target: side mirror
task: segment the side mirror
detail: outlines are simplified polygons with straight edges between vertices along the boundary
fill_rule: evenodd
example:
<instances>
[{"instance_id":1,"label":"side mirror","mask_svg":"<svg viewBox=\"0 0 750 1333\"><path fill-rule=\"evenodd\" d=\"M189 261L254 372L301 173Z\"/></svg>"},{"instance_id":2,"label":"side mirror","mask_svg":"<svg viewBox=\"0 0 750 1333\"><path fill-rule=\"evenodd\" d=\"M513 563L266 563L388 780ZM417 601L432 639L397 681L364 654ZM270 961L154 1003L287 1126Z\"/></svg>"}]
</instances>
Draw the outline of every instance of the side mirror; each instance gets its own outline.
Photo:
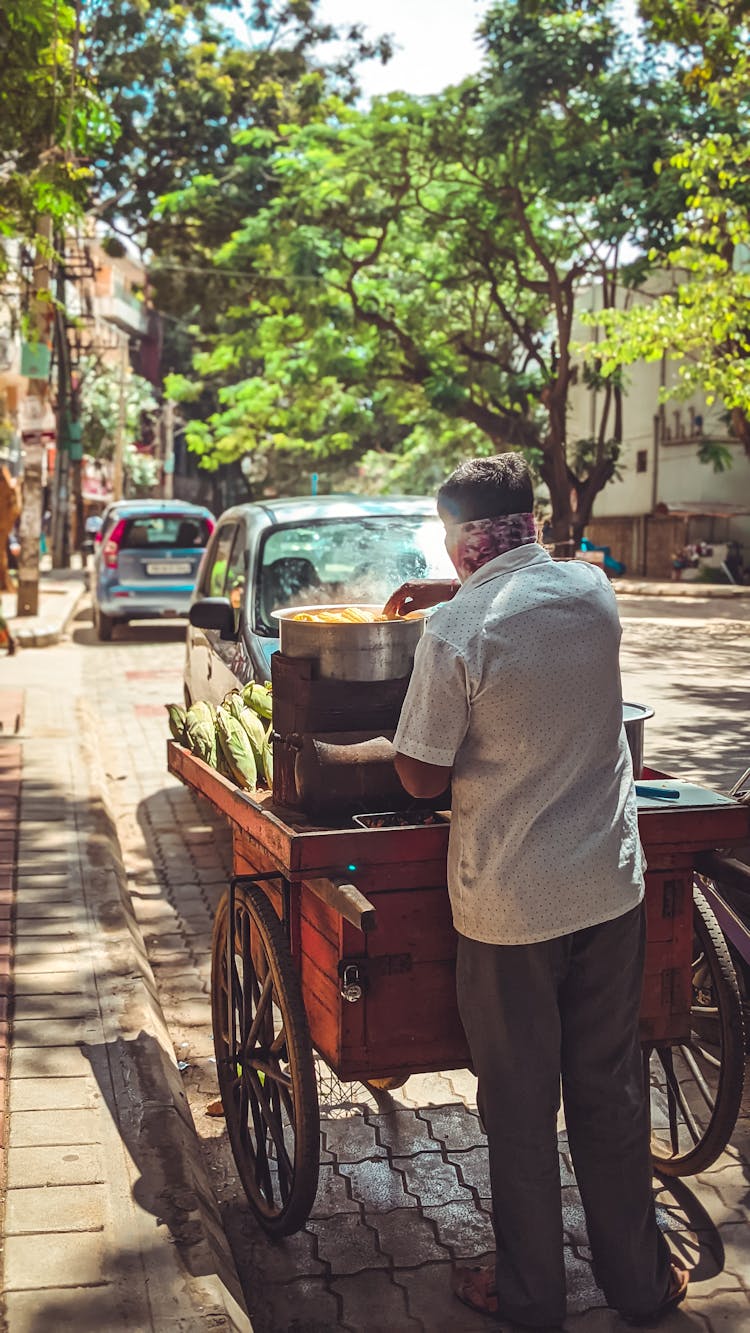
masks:
<instances>
[{"instance_id":1,"label":"side mirror","mask_svg":"<svg viewBox=\"0 0 750 1333\"><path fill-rule=\"evenodd\" d=\"M218 631L221 639L227 641L236 640L238 634L236 613L229 600L222 597L208 597L195 602L189 609L189 621L193 627L208 630Z\"/></svg>"}]
</instances>

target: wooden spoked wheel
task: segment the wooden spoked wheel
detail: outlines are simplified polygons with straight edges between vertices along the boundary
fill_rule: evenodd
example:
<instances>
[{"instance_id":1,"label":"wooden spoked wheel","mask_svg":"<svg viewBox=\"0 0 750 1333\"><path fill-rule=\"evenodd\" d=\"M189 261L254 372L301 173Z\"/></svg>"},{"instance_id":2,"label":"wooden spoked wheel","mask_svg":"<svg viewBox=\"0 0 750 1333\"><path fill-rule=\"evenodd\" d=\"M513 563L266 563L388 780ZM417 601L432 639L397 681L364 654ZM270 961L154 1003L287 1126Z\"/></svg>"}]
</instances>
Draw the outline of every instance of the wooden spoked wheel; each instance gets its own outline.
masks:
<instances>
[{"instance_id":1,"label":"wooden spoked wheel","mask_svg":"<svg viewBox=\"0 0 750 1333\"><path fill-rule=\"evenodd\" d=\"M212 959L212 1019L218 1079L233 1156L249 1202L264 1229L275 1238L291 1234L303 1226L313 1206L319 1175L320 1129L316 1079L310 1035L299 982L281 924L260 886L235 886L233 921L229 922L229 894L224 897L218 909L214 929Z\"/></svg>"},{"instance_id":2,"label":"wooden spoked wheel","mask_svg":"<svg viewBox=\"0 0 750 1333\"><path fill-rule=\"evenodd\" d=\"M731 1136L740 1109L744 1075L744 1045L743 1012L736 976L720 927L697 885L694 890L694 923L690 1036L684 1043L644 1051L644 1059L650 1086L652 1130L652 1155L657 1173L670 1176L692 1175L707 1168L720 1156Z\"/></svg>"}]
</instances>

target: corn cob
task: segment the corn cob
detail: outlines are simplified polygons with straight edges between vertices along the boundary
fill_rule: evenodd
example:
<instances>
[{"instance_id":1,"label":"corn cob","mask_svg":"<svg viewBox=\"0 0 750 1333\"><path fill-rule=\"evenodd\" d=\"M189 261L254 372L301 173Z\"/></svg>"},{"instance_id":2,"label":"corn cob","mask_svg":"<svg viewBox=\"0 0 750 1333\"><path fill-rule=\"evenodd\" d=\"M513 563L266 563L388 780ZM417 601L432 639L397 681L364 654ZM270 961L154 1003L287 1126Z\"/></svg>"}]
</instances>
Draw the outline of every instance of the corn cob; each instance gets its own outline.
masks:
<instances>
[{"instance_id":1,"label":"corn cob","mask_svg":"<svg viewBox=\"0 0 750 1333\"><path fill-rule=\"evenodd\" d=\"M216 712L216 737L224 757L238 786L246 790L254 790L257 780L257 765L247 732L227 708L220 706Z\"/></svg>"},{"instance_id":2,"label":"corn cob","mask_svg":"<svg viewBox=\"0 0 750 1333\"><path fill-rule=\"evenodd\" d=\"M185 736L187 743L194 754L212 766L216 767L216 744L215 711L210 703L199 701L191 706L186 715Z\"/></svg>"},{"instance_id":3,"label":"corn cob","mask_svg":"<svg viewBox=\"0 0 750 1333\"><path fill-rule=\"evenodd\" d=\"M270 720L272 716L272 700L270 692L265 686L252 682L243 688L242 697L245 704L252 709L262 718Z\"/></svg>"},{"instance_id":4,"label":"corn cob","mask_svg":"<svg viewBox=\"0 0 750 1333\"><path fill-rule=\"evenodd\" d=\"M186 710L181 706L177 704L165 704L168 713L170 733L175 741L182 742L185 733L186 717Z\"/></svg>"}]
</instances>

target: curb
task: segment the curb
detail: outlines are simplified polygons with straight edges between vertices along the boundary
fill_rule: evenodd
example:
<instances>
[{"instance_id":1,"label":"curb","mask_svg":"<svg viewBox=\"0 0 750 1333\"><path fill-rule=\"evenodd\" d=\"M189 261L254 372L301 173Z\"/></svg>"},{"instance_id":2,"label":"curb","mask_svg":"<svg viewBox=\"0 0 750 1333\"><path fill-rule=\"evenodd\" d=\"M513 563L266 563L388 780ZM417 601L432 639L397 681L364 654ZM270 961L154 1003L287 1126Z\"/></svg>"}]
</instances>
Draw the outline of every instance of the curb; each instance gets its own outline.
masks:
<instances>
[{"instance_id":1,"label":"curb","mask_svg":"<svg viewBox=\"0 0 750 1333\"><path fill-rule=\"evenodd\" d=\"M88 906L99 927L111 973L118 981L113 996L117 1054L109 1059L112 1079L118 1090L118 1117L128 1144L137 1143L139 1163L148 1167L149 1188L158 1205L159 1217L170 1233L164 1239L172 1264L177 1258L185 1307L186 1330L199 1315L207 1328L215 1327L210 1318L225 1315L236 1333L253 1333L240 1281L205 1164L139 926L134 915L119 838L98 747L95 715L85 702L78 707L83 762L89 774L92 833L85 878L97 886ZM205 1309L207 1288L215 1311Z\"/></svg>"},{"instance_id":2,"label":"curb","mask_svg":"<svg viewBox=\"0 0 750 1333\"><path fill-rule=\"evenodd\" d=\"M65 603L62 610L62 619L51 623L41 617L28 618L36 622L30 628L25 617L14 617L7 622L17 648L41 648L57 644L65 635L69 625L74 618L87 592L86 584L82 582L74 593L65 598Z\"/></svg>"},{"instance_id":3,"label":"curb","mask_svg":"<svg viewBox=\"0 0 750 1333\"><path fill-rule=\"evenodd\" d=\"M640 582L616 579L611 583L617 594L628 596L644 596L664 599L697 600L713 599L722 600L733 600L750 599L750 587L733 585L672 582Z\"/></svg>"}]
</instances>

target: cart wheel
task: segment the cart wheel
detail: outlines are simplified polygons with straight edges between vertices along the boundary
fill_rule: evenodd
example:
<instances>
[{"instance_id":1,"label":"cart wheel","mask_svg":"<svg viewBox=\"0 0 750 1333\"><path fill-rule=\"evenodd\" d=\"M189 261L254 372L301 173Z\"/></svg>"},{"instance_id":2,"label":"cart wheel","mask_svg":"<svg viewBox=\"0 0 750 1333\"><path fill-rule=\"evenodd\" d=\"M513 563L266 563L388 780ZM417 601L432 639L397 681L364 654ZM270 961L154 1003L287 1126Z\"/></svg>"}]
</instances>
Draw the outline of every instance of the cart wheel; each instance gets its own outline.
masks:
<instances>
[{"instance_id":1,"label":"cart wheel","mask_svg":"<svg viewBox=\"0 0 750 1333\"><path fill-rule=\"evenodd\" d=\"M219 1083L234 1160L250 1204L267 1233L275 1237L292 1234L303 1226L314 1204L319 1172L320 1130L316 1080L311 1041L299 981L280 922L261 888L235 886L231 957L231 996L228 981L228 894L223 898L217 912L213 937L211 990L213 1033Z\"/></svg>"},{"instance_id":2,"label":"cart wheel","mask_svg":"<svg viewBox=\"0 0 750 1333\"><path fill-rule=\"evenodd\" d=\"M744 1040L742 1004L732 963L721 930L697 884L694 888L694 920L691 1025L690 1036L686 1043L644 1051L644 1062L651 1087L652 1153L656 1172L672 1177L698 1173L711 1165L724 1150L734 1128L740 1108L744 1076Z\"/></svg>"},{"instance_id":3,"label":"cart wheel","mask_svg":"<svg viewBox=\"0 0 750 1333\"><path fill-rule=\"evenodd\" d=\"M404 1075L380 1078L372 1078L367 1080L367 1085L377 1092L387 1092L397 1090L404 1086L410 1076L408 1073Z\"/></svg>"}]
</instances>

